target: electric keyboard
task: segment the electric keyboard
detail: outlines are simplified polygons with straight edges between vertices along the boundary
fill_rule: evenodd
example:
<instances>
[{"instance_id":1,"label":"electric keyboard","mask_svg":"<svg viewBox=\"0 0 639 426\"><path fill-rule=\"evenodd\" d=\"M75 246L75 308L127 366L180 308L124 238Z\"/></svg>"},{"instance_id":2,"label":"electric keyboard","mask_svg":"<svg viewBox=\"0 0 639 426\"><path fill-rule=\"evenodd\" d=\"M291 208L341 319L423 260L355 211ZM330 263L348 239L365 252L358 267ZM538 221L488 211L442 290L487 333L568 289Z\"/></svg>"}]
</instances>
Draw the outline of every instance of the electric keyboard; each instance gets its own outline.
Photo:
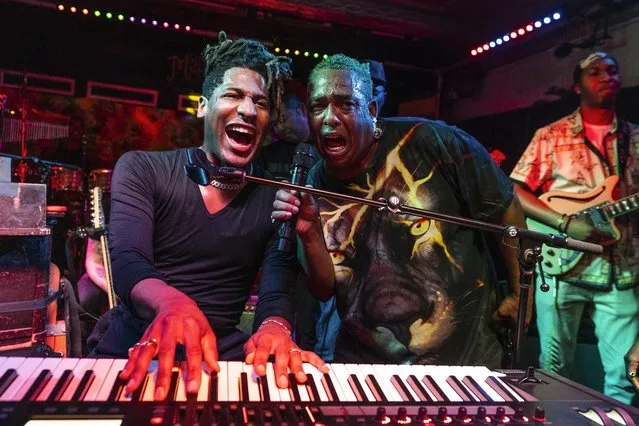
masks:
<instances>
[{"instance_id":1,"label":"electric keyboard","mask_svg":"<svg viewBox=\"0 0 639 426\"><path fill-rule=\"evenodd\" d=\"M639 420L638 411L552 374L538 373L543 383L518 385L514 379L523 373L492 371L484 367L400 365L329 364L330 373L323 374L310 365L303 365L309 381L299 385L291 374L289 389L280 389L275 384L273 365L267 363L267 375L261 379L254 373L251 365L240 362L220 362L220 371L216 373L202 372L201 386L198 395L187 395L185 391L186 362L174 364L167 401L152 401L157 371L157 361L152 362L143 385L131 395L123 390L125 383L118 378L127 359L96 359L0 357L0 424L11 426L88 425L94 426L137 425L292 425L409 424L414 425L483 424L586 424L633 425ZM588 419L587 414L594 418L603 416L608 423ZM558 394L541 396L544 392ZM567 399L574 405L565 405Z\"/></svg>"}]
</instances>

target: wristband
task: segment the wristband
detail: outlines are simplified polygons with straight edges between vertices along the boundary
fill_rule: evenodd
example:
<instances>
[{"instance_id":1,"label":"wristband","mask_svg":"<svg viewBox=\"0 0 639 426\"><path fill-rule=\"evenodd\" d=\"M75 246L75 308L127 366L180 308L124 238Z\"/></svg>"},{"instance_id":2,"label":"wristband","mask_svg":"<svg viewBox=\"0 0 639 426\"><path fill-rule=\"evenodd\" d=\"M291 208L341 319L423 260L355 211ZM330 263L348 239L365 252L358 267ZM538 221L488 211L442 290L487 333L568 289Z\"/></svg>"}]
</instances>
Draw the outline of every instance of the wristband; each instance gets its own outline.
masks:
<instances>
[{"instance_id":1,"label":"wristband","mask_svg":"<svg viewBox=\"0 0 639 426\"><path fill-rule=\"evenodd\" d=\"M289 335L290 336L291 335L291 331L283 322L273 319L265 319L260 326L260 328L266 324L270 323L275 324L284 329Z\"/></svg>"}]
</instances>

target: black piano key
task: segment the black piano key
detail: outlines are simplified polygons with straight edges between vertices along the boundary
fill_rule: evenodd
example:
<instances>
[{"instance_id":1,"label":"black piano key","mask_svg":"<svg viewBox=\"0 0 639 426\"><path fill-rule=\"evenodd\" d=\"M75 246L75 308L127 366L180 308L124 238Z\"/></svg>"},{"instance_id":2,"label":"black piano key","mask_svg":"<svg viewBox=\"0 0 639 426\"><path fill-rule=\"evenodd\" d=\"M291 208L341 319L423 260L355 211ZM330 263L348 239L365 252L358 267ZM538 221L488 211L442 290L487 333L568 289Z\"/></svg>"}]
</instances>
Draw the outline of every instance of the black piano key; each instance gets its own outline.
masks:
<instances>
[{"instance_id":1,"label":"black piano key","mask_svg":"<svg viewBox=\"0 0 639 426\"><path fill-rule=\"evenodd\" d=\"M117 373L117 377L112 387L109 395L107 401L113 402L118 401L126 385L127 381L121 378L120 377L121 371Z\"/></svg>"},{"instance_id":2,"label":"black piano key","mask_svg":"<svg viewBox=\"0 0 639 426\"><path fill-rule=\"evenodd\" d=\"M306 387L310 397L311 401L318 402L320 401L320 397L314 378L311 374L307 374L307 380Z\"/></svg>"},{"instance_id":3,"label":"black piano key","mask_svg":"<svg viewBox=\"0 0 639 426\"><path fill-rule=\"evenodd\" d=\"M477 395L480 401L494 401L491 397L477 382L472 376L464 376L463 383L473 390L474 393L478 393L481 395Z\"/></svg>"},{"instance_id":4,"label":"black piano key","mask_svg":"<svg viewBox=\"0 0 639 426\"><path fill-rule=\"evenodd\" d=\"M52 402L59 401L72 380L73 378L73 370L65 370L60 377L52 391L47 400L48 402Z\"/></svg>"},{"instance_id":5,"label":"black piano key","mask_svg":"<svg viewBox=\"0 0 639 426\"><path fill-rule=\"evenodd\" d=\"M376 379L373 375L370 374L366 376L366 383L378 402L387 402L388 400L379 384Z\"/></svg>"},{"instance_id":6,"label":"black piano key","mask_svg":"<svg viewBox=\"0 0 639 426\"><path fill-rule=\"evenodd\" d=\"M210 377L209 392L208 397L208 401L213 402L218 402L218 373L216 372L211 372Z\"/></svg>"},{"instance_id":7,"label":"black piano key","mask_svg":"<svg viewBox=\"0 0 639 426\"><path fill-rule=\"evenodd\" d=\"M301 402L301 397L299 391L297 387L297 381L294 374L293 373L289 373L289 389L292 393L293 399L292 397L293 401L297 402Z\"/></svg>"},{"instance_id":8,"label":"black piano key","mask_svg":"<svg viewBox=\"0 0 639 426\"><path fill-rule=\"evenodd\" d=\"M144 379L143 381L137 389L132 393L131 398L132 401L140 401L142 395L147 385L148 381L148 374Z\"/></svg>"},{"instance_id":9,"label":"black piano key","mask_svg":"<svg viewBox=\"0 0 639 426\"><path fill-rule=\"evenodd\" d=\"M192 403L197 403L198 393L188 393L187 391L186 396L186 401Z\"/></svg>"},{"instance_id":10,"label":"black piano key","mask_svg":"<svg viewBox=\"0 0 639 426\"><path fill-rule=\"evenodd\" d=\"M421 401L434 402L434 400L427 391L417 378L416 376L410 375L407 379L408 384L410 385L413 390L419 397Z\"/></svg>"},{"instance_id":11,"label":"black piano key","mask_svg":"<svg viewBox=\"0 0 639 426\"><path fill-rule=\"evenodd\" d=\"M176 394L177 388L180 372L179 370L174 370L176 371L172 371L171 376L170 384L166 399L168 401L175 401L176 399Z\"/></svg>"},{"instance_id":12,"label":"black piano key","mask_svg":"<svg viewBox=\"0 0 639 426\"><path fill-rule=\"evenodd\" d=\"M0 378L0 396L6 391L15 380L18 376L17 371L14 369L8 369Z\"/></svg>"},{"instance_id":13,"label":"black piano key","mask_svg":"<svg viewBox=\"0 0 639 426\"><path fill-rule=\"evenodd\" d=\"M474 397L459 380L456 376L450 375L446 380L453 390L461 397L463 401L475 401Z\"/></svg>"},{"instance_id":14,"label":"black piano key","mask_svg":"<svg viewBox=\"0 0 639 426\"><path fill-rule=\"evenodd\" d=\"M82 401L94 380L95 378L95 373L91 370L86 370L78 386L71 399L73 401Z\"/></svg>"},{"instance_id":15,"label":"black piano key","mask_svg":"<svg viewBox=\"0 0 639 426\"><path fill-rule=\"evenodd\" d=\"M415 402L415 399L407 387L404 383L400 376L394 374L391 378L391 383L403 399L403 401L410 402Z\"/></svg>"},{"instance_id":16,"label":"black piano key","mask_svg":"<svg viewBox=\"0 0 639 426\"><path fill-rule=\"evenodd\" d=\"M35 401L37 397L47 384L52 376L51 371L47 369L43 369L38 375L21 400L26 401Z\"/></svg>"},{"instance_id":17,"label":"black piano key","mask_svg":"<svg viewBox=\"0 0 639 426\"><path fill-rule=\"evenodd\" d=\"M350 374L348 378L348 382L350 386L358 401L363 402L372 402L374 401L369 401L367 395L366 395L362 386L358 379L358 377L354 374Z\"/></svg>"},{"instance_id":18,"label":"black piano key","mask_svg":"<svg viewBox=\"0 0 639 426\"><path fill-rule=\"evenodd\" d=\"M243 401L249 401L250 399L249 395L248 382L248 376L246 372L242 372L241 374L240 372L240 400Z\"/></svg>"},{"instance_id":19,"label":"black piano key","mask_svg":"<svg viewBox=\"0 0 639 426\"><path fill-rule=\"evenodd\" d=\"M258 382L262 401L269 402L271 401L270 397L270 393L268 385L268 381L267 376L261 376L257 378Z\"/></svg>"},{"instance_id":20,"label":"black piano key","mask_svg":"<svg viewBox=\"0 0 639 426\"><path fill-rule=\"evenodd\" d=\"M449 402L450 400L446 395L441 388L437 383L431 375L425 375L422 380L433 392L438 400L439 401L444 401Z\"/></svg>"},{"instance_id":21,"label":"black piano key","mask_svg":"<svg viewBox=\"0 0 639 426\"><path fill-rule=\"evenodd\" d=\"M322 383L327 394L331 402L332 401L339 401L339 396L336 391L335 387L330 376L330 375L325 373L322 377Z\"/></svg>"}]
</instances>

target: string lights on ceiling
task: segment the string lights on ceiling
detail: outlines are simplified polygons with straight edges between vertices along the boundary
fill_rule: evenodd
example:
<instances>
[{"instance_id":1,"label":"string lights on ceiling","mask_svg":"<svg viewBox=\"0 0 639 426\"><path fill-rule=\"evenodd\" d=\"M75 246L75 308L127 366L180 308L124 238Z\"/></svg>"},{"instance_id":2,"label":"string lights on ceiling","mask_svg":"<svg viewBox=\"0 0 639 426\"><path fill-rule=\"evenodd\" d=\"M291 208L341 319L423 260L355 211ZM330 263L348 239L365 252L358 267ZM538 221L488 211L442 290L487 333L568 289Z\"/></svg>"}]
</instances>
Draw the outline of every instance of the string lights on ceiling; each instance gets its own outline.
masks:
<instances>
[{"instance_id":1,"label":"string lights on ceiling","mask_svg":"<svg viewBox=\"0 0 639 426\"><path fill-rule=\"evenodd\" d=\"M513 41L518 38L523 37L530 33L534 32L536 30L554 23L562 18L561 12L554 12L553 14L537 20L526 25L512 30L504 35L488 42L483 43L483 44L472 49L470 53L473 56L478 56L484 54L493 49L497 48Z\"/></svg>"},{"instance_id":2,"label":"string lights on ceiling","mask_svg":"<svg viewBox=\"0 0 639 426\"><path fill-rule=\"evenodd\" d=\"M61 12L75 14L81 16L92 16L96 18L101 18L106 20L124 22L163 29L165 30L191 32L193 28L189 25L184 25L179 23L175 23L151 17L132 16L121 13L116 13L106 10L83 8L73 5L57 4L57 10ZM320 55L319 53L294 49L276 47L273 49L275 53L283 53L288 56L300 56L317 59L324 58L328 58L327 54Z\"/></svg>"},{"instance_id":3,"label":"string lights on ceiling","mask_svg":"<svg viewBox=\"0 0 639 426\"><path fill-rule=\"evenodd\" d=\"M68 12L72 14L87 16L93 16L97 18L104 18L108 20L118 21L122 22L127 21L131 23L145 25L178 31L190 32L192 28L190 25L184 25L177 23L172 23L151 18L130 16L119 13L114 13L110 11L104 11L97 9L80 8L75 6L69 6L62 4L57 4L57 10L61 12Z\"/></svg>"},{"instance_id":4,"label":"string lights on ceiling","mask_svg":"<svg viewBox=\"0 0 639 426\"><path fill-rule=\"evenodd\" d=\"M321 58L325 59L329 58L327 54L320 55L318 52L312 53L308 51L301 51L297 49L293 50L288 48L283 49L280 47L275 47L274 50L275 53L283 53L288 56L292 54L295 56L302 56L310 58L311 57L317 59Z\"/></svg>"}]
</instances>

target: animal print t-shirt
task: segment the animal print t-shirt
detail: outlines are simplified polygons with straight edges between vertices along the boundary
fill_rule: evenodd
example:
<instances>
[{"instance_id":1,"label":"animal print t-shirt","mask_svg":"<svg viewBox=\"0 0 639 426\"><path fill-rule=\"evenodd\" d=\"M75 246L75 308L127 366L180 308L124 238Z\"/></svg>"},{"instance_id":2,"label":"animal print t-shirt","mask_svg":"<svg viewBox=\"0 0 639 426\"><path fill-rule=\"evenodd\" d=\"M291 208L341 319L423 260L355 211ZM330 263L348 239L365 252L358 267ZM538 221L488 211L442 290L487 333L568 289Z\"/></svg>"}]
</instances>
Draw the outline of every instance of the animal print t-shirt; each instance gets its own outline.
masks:
<instances>
[{"instance_id":1,"label":"animal print t-shirt","mask_svg":"<svg viewBox=\"0 0 639 426\"><path fill-rule=\"evenodd\" d=\"M344 201L319 198L321 219L326 243L335 267L337 306L343 323L336 347L335 362L464 364L498 366L502 350L489 321L496 308L493 268L482 233L456 225L403 214L396 214ZM326 172L324 160L315 165L309 176L309 182L316 187L375 200L397 196L403 204L437 212L489 221L500 218L513 199L512 183L475 139L456 128L440 122L412 118L408 119L385 119L382 124L383 132L372 166L350 181L338 181Z\"/></svg>"}]
</instances>

